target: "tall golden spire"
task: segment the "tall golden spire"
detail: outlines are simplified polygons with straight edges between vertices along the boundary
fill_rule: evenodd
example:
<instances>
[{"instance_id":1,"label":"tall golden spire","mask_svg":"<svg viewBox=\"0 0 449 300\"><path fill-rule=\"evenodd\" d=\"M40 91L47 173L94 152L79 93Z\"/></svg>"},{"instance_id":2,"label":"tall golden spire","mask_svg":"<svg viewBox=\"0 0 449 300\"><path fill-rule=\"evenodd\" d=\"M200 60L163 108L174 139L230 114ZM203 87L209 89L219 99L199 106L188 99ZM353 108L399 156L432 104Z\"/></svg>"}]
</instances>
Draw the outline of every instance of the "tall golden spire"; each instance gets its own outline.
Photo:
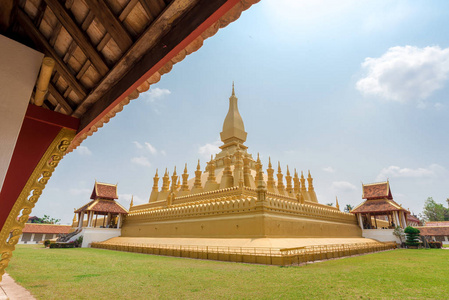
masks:
<instances>
[{"instance_id":1,"label":"tall golden spire","mask_svg":"<svg viewBox=\"0 0 449 300\"><path fill-rule=\"evenodd\" d=\"M229 109L223 124L223 129L221 133L220 132L221 140L225 144L219 148L224 149L230 146L242 144L246 141L247 134L245 130L243 121L238 109L238 105L237 103L238 99L235 95L234 86L233 82L231 98L230 96L229 100Z\"/></svg>"}]
</instances>

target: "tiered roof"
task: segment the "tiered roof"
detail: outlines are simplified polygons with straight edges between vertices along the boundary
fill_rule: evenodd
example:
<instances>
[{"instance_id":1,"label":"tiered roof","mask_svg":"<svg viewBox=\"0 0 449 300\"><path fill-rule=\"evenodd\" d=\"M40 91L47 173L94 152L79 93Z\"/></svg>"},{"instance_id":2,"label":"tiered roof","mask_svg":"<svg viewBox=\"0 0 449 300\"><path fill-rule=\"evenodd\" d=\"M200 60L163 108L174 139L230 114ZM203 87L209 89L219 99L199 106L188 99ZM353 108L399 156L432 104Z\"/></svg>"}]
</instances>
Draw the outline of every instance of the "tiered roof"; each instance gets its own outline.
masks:
<instances>
[{"instance_id":1,"label":"tiered roof","mask_svg":"<svg viewBox=\"0 0 449 300\"><path fill-rule=\"evenodd\" d=\"M363 192L362 198L367 200L353 209L350 213L378 213L392 211L408 211L394 201L392 195L388 181L384 182L369 184L365 184L362 186Z\"/></svg>"},{"instance_id":2,"label":"tiered roof","mask_svg":"<svg viewBox=\"0 0 449 300\"><path fill-rule=\"evenodd\" d=\"M114 199L118 199L117 190L117 185L109 184L105 183L95 182L94 188L91 195L90 199L96 200L97 199L108 199L112 200Z\"/></svg>"},{"instance_id":3,"label":"tiered roof","mask_svg":"<svg viewBox=\"0 0 449 300\"><path fill-rule=\"evenodd\" d=\"M95 183L90 199L94 199L75 211L75 213L79 213L89 211L93 211L99 213L111 213L118 214L116 213L125 214L129 212L121 205L114 200L118 198L117 189L117 185L110 184L106 183L96 182Z\"/></svg>"},{"instance_id":4,"label":"tiered roof","mask_svg":"<svg viewBox=\"0 0 449 300\"><path fill-rule=\"evenodd\" d=\"M393 199L388 181L386 182L377 183L369 184L364 184L363 187L363 194L362 198L365 199L381 199L386 198L390 200L392 200Z\"/></svg>"}]
</instances>

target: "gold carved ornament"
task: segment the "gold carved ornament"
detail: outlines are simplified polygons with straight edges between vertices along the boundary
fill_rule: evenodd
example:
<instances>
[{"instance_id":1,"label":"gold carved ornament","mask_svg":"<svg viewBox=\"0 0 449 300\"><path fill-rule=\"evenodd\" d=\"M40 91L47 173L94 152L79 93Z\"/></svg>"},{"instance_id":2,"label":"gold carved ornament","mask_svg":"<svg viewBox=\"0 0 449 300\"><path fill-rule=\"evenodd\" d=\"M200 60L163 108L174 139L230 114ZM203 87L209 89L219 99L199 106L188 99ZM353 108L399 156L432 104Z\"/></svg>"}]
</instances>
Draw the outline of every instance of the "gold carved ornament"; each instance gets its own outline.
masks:
<instances>
[{"instance_id":1,"label":"gold carved ornament","mask_svg":"<svg viewBox=\"0 0 449 300\"><path fill-rule=\"evenodd\" d=\"M0 282L2 276L5 272L5 268L7 267L12 256L12 252L18 242L30 214L57 165L65 153L70 143L75 136L75 131L62 128L51 144L41 159L31 175L15 203L5 222L3 227L0 232Z\"/></svg>"}]
</instances>

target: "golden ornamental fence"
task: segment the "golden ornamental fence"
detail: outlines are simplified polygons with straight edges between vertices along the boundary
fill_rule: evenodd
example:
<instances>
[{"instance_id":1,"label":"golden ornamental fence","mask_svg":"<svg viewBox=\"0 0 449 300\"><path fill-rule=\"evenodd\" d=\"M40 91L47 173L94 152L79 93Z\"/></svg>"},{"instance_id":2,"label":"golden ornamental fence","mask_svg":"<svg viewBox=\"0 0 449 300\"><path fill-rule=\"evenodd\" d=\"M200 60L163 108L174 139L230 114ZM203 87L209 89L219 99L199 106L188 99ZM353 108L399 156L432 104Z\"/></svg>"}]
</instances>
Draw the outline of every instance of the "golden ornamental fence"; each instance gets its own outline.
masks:
<instances>
[{"instance_id":1,"label":"golden ornamental fence","mask_svg":"<svg viewBox=\"0 0 449 300\"><path fill-rule=\"evenodd\" d=\"M280 249L257 247L236 247L214 246L203 246L158 244L154 245L130 243L116 243L100 242L91 244L91 248L98 248L112 250L159 255L224 261L261 264L288 266L299 265L316 261L369 253L388 250L396 248L396 243L368 243L340 244L309 246L294 248L286 248Z\"/></svg>"}]
</instances>

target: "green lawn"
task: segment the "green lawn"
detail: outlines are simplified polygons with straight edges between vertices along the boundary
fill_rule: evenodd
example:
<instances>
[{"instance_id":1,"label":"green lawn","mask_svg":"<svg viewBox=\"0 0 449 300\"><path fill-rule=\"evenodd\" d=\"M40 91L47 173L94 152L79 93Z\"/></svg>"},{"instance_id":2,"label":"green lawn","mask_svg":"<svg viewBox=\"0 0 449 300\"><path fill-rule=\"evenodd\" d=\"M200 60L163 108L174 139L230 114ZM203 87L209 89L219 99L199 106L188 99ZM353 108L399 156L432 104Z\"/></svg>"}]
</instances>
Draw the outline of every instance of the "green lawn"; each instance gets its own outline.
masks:
<instances>
[{"instance_id":1,"label":"green lawn","mask_svg":"<svg viewBox=\"0 0 449 300\"><path fill-rule=\"evenodd\" d=\"M259 298L344 298L348 299L361 298L412 298L416 299L447 298L447 289L449 285L449 251L440 249L420 250L397 250L311 264L299 267L283 267L197 260L95 249L46 249L41 246L19 245L13 253L13 258L7 270L13 278L39 299L144 299L159 298L172 299Z\"/></svg>"}]
</instances>

